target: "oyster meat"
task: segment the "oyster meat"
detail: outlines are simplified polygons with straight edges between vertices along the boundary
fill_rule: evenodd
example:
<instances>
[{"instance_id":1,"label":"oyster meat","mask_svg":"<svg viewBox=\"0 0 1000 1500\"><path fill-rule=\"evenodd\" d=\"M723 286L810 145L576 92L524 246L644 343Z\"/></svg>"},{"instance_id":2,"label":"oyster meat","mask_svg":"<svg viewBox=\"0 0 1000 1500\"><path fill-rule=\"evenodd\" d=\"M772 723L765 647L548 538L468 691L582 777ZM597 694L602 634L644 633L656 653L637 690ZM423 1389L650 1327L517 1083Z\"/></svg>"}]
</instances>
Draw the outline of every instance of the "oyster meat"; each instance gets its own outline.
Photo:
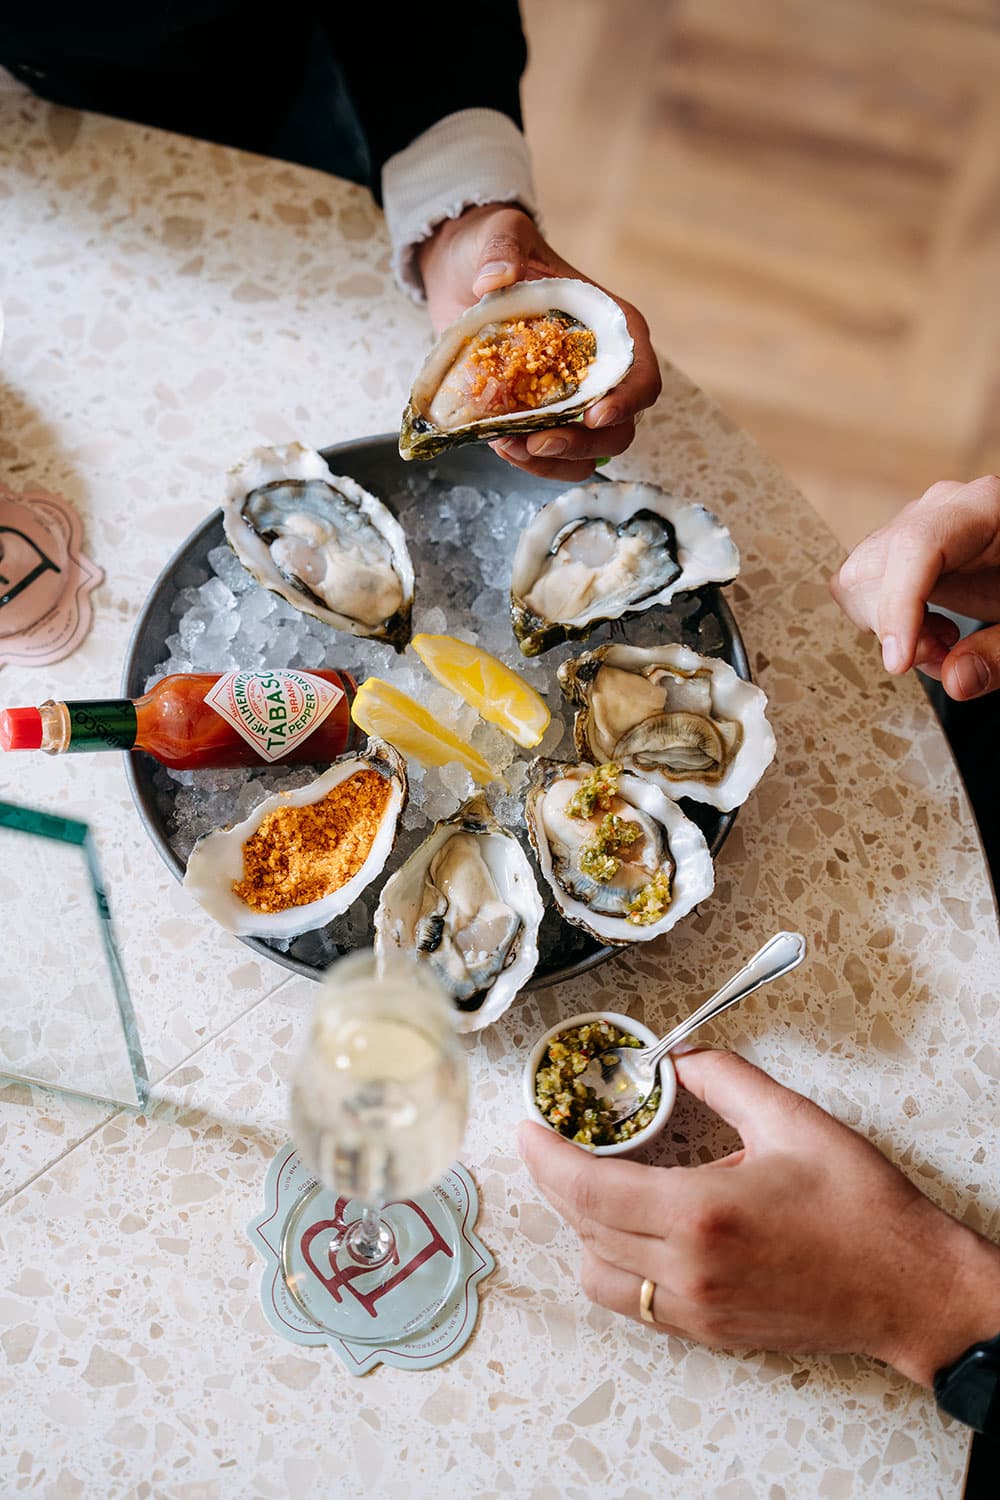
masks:
<instances>
[{"instance_id":1,"label":"oyster meat","mask_svg":"<svg viewBox=\"0 0 1000 1500\"><path fill-rule=\"evenodd\" d=\"M258 583L282 596L295 607L353 635L389 640L402 651L410 637L415 575L402 528L386 507L350 477L334 475L319 454L294 442L280 449L259 448L230 474L223 514L226 537L238 558Z\"/></svg>"},{"instance_id":2,"label":"oyster meat","mask_svg":"<svg viewBox=\"0 0 1000 1500\"><path fill-rule=\"evenodd\" d=\"M680 644L648 648L615 644L598 648L562 664L557 672L564 694L579 707L575 719L576 747L581 758L599 763L613 760L658 780L669 797L689 797L728 812L743 803L775 755L775 739L765 714L767 698L759 688L741 678L728 663L700 655Z\"/></svg>"},{"instance_id":3,"label":"oyster meat","mask_svg":"<svg viewBox=\"0 0 1000 1500\"><path fill-rule=\"evenodd\" d=\"M632 481L599 481L568 490L541 509L519 539L512 567L511 610L513 628L524 654L532 657L568 639L583 639L600 623L668 603L678 593L692 590L706 583L730 581L739 572L739 554L726 528L704 507L681 500L651 484Z\"/></svg>"},{"instance_id":4,"label":"oyster meat","mask_svg":"<svg viewBox=\"0 0 1000 1500\"><path fill-rule=\"evenodd\" d=\"M541 758L532 763L526 800L526 821L542 872L564 917L608 945L645 941L669 930L714 888L714 867L704 836L655 782L637 772L626 772L617 763L570 765Z\"/></svg>"},{"instance_id":5,"label":"oyster meat","mask_svg":"<svg viewBox=\"0 0 1000 1500\"><path fill-rule=\"evenodd\" d=\"M430 459L449 447L571 422L620 382L633 362L633 344L621 307L593 284L562 277L524 281L488 294L444 330L418 374L402 419L399 450L404 459Z\"/></svg>"},{"instance_id":6,"label":"oyster meat","mask_svg":"<svg viewBox=\"0 0 1000 1500\"><path fill-rule=\"evenodd\" d=\"M365 751L342 756L316 780L296 790L268 797L242 823L202 836L190 854L183 885L222 927L240 937L291 938L321 927L346 910L383 869L395 843L398 821L408 796L405 763L394 747L371 738ZM264 869L265 878L250 890L251 862ZM357 822L352 826L354 804L358 807Z\"/></svg>"},{"instance_id":7,"label":"oyster meat","mask_svg":"<svg viewBox=\"0 0 1000 1500\"><path fill-rule=\"evenodd\" d=\"M459 1008L458 1030L479 1030L503 1012L530 977L538 961L537 935L544 908L527 858L516 839L497 823L483 794L466 802L451 819L438 823L431 834L384 886L375 918L375 952L380 957L400 949L427 963Z\"/></svg>"}]
</instances>

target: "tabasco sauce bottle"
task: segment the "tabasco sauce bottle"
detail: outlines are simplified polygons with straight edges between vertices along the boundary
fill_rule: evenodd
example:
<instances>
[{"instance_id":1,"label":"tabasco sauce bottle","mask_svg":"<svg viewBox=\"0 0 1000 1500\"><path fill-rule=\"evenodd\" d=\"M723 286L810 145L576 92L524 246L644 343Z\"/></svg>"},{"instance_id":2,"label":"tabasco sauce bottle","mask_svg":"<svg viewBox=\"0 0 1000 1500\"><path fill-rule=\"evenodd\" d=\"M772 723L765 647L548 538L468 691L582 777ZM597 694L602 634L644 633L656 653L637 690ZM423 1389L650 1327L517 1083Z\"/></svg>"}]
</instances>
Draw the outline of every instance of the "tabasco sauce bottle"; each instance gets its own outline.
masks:
<instances>
[{"instance_id":1,"label":"tabasco sauce bottle","mask_svg":"<svg viewBox=\"0 0 1000 1500\"><path fill-rule=\"evenodd\" d=\"M276 670L219 674L181 673L165 677L138 700L47 701L39 706L0 710L0 747L4 750L42 750L48 753L109 750L142 750L173 769L223 768L277 762L324 763L355 747L361 738L349 714L357 684L349 674L331 670Z\"/></svg>"}]
</instances>

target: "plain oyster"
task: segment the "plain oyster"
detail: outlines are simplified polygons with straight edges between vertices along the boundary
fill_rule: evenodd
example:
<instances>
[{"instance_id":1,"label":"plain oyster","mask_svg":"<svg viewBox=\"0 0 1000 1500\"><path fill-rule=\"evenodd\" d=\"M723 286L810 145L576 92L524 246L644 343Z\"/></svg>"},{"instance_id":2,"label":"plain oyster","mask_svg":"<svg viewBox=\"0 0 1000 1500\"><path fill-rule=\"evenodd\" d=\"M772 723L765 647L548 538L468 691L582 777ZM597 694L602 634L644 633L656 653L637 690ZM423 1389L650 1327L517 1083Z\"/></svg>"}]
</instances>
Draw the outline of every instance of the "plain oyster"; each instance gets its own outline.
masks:
<instances>
[{"instance_id":1,"label":"plain oyster","mask_svg":"<svg viewBox=\"0 0 1000 1500\"><path fill-rule=\"evenodd\" d=\"M586 638L599 623L668 603L676 594L697 588L707 582L728 582L739 573L739 553L728 531L708 509L673 496L649 482L600 480L568 490L540 509L519 539L512 567L510 617L523 654L531 657L566 640Z\"/></svg>"},{"instance_id":2,"label":"plain oyster","mask_svg":"<svg viewBox=\"0 0 1000 1500\"><path fill-rule=\"evenodd\" d=\"M704 836L657 784L640 773L623 771L619 765L571 765L541 758L531 763L525 807L528 830L543 875L564 918L588 931L604 944L619 945L649 940L667 931L714 890L714 866Z\"/></svg>"},{"instance_id":3,"label":"plain oyster","mask_svg":"<svg viewBox=\"0 0 1000 1500\"><path fill-rule=\"evenodd\" d=\"M238 559L258 583L284 597L290 604L338 629L360 636L389 640L400 652L410 638L415 576L402 528L386 506L349 477L334 475L320 455L296 442L279 449L259 448L231 472L223 510L225 534Z\"/></svg>"},{"instance_id":4,"label":"plain oyster","mask_svg":"<svg viewBox=\"0 0 1000 1500\"><path fill-rule=\"evenodd\" d=\"M700 655L680 644L647 648L612 643L562 663L557 674L566 697L579 706L574 725L577 751L581 759L597 762L616 761L659 780L670 798L688 797L727 811L739 806L757 784L775 755L775 738L765 714L767 698L759 688L739 676L727 662Z\"/></svg>"},{"instance_id":5,"label":"plain oyster","mask_svg":"<svg viewBox=\"0 0 1000 1500\"><path fill-rule=\"evenodd\" d=\"M242 823L207 834L197 841L190 855L183 883L185 888L222 927L235 935L268 938L292 938L321 927L346 910L383 869L395 843L398 821L407 800L408 785L404 760L392 746L371 738L365 751L342 756L316 780L303 787L266 798ZM244 901L233 889L245 878L244 848L267 816L279 808L301 808L318 802L351 777L362 771L374 772L388 783L389 791L374 838L358 870L347 882L319 899L275 911L261 911Z\"/></svg>"},{"instance_id":6,"label":"plain oyster","mask_svg":"<svg viewBox=\"0 0 1000 1500\"><path fill-rule=\"evenodd\" d=\"M528 859L515 838L497 823L483 794L466 801L451 818L438 823L430 835L385 884L375 916L375 952L379 958L400 950L427 962L457 1005L456 1028L465 1033L486 1027L504 1011L531 976L538 961L537 935L544 909Z\"/></svg>"},{"instance_id":7,"label":"plain oyster","mask_svg":"<svg viewBox=\"0 0 1000 1500\"><path fill-rule=\"evenodd\" d=\"M443 331L416 377L401 425L399 452L404 459L430 459L447 448L474 441L484 441L572 421L620 382L633 361L633 344L621 306L592 283L565 278L526 280L488 294Z\"/></svg>"}]
</instances>

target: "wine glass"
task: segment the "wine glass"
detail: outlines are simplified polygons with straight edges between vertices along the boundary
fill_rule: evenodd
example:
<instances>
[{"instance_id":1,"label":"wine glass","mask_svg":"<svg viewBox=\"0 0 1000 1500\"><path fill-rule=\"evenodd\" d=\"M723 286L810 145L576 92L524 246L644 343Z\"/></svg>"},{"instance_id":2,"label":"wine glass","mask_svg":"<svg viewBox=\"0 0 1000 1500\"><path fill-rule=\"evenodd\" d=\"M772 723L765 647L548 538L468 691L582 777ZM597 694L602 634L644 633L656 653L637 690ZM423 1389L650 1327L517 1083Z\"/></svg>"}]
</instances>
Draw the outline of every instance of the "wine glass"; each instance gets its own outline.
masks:
<instances>
[{"instance_id":1,"label":"wine glass","mask_svg":"<svg viewBox=\"0 0 1000 1500\"><path fill-rule=\"evenodd\" d=\"M466 1057L454 1030L452 1004L426 967L396 956L377 965L373 953L361 951L337 962L322 981L307 1042L292 1084L292 1127L298 1155L319 1181L301 1195L287 1221L282 1240L282 1267L286 1284L297 1305L326 1332L362 1343L395 1343L431 1322L456 1286L461 1268L461 1235L447 1195L437 1182L460 1151L467 1115Z\"/></svg>"}]
</instances>

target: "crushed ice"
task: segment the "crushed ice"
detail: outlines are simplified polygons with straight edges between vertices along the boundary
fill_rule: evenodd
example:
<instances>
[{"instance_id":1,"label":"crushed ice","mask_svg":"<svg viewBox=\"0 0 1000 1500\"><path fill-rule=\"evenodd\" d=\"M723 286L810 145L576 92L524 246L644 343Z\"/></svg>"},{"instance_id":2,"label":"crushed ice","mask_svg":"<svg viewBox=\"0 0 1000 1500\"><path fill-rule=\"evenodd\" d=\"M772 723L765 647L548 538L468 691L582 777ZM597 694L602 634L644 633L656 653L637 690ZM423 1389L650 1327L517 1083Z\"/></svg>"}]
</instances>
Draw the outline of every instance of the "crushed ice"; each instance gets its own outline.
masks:
<instances>
[{"instance_id":1,"label":"crushed ice","mask_svg":"<svg viewBox=\"0 0 1000 1500\"><path fill-rule=\"evenodd\" d=\"M523 817L523 791L529 760L536 754L574 760L571 711L559 688L555 670L564 659L613 638L648 645L678 640L708 655L723 650L722 624L698 594L679 597L668 610L657 608L621 624L598 627L586 642L565 644L533 659L523 658L509 623L509 576L516 541L537 507L531 496L447 484L426 471L408 476L398 490L383 497L403 523L416 573L414 633L449 634L474 642L515 669L546 699L553 720L538 748L527 752L432 678L412 651L399 656L391 646L334 630L255 584L226 544L210 549L205 566L187 565L179 571L165 656L147 680L146 687L174 672L330 667L352 673L359 680L380 676L428 707L437 719L474 746L503 778L488 790L499 824L516 831L530 854ZM243 820L267 795L305 785L319 773L313 766L271 767L189 772L155 769L154 790L173 849L185 861L198 836ZM475 789L469 774L460 765L427 768L409 763L410 797L388 869L343 916L321 931L272 945L313 966L324 967L346 948L371 942L373 913L383 882L416 848L436 821L449 816ZM549 910L541 935L541 968L567 964L594 944Z\"/></svg>"}]
</instances>

